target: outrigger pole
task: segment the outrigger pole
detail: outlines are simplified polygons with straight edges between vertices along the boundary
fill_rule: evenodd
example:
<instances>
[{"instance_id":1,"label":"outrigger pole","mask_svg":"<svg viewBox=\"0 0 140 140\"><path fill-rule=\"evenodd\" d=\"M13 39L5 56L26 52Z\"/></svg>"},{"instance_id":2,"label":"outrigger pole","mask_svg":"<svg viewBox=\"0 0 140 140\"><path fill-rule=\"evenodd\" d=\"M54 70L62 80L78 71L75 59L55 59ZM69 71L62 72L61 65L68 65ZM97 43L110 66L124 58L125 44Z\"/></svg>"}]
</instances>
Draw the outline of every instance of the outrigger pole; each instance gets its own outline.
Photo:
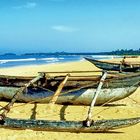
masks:
<instances>
[{"instance_id":1,"label":"outrigger pole","mask_svg":"<svg viewBox=\"0 0 140 140\"><path fill-rule=\"evenodd\" d=\"M104 82L106 77L107 77L107 71L105 71L105 73L104 71L100 80L100 82L97 88L94 96L92 100L91 104L89 108L87 117L86 122L86 126L90 127L92 122L91 117L92 119L92 110L95 104L97 98L99 94Z\"/></svg>"}]
</instances>

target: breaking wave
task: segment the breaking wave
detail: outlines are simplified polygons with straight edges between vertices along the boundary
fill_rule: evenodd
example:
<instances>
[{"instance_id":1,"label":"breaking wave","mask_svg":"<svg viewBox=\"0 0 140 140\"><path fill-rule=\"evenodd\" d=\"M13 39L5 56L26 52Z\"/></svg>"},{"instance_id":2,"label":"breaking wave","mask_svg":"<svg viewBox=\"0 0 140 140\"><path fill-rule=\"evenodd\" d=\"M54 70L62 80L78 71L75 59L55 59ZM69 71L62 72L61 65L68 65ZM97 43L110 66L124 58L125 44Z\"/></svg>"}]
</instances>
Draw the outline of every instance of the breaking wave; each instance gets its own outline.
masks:
<instances>
[{"instance_id":1,"label":"breaking wave","mask_svg":"<svg viewBox=\"0 0 140 140\"><path fill-rule=\"evenodd\" d=\"M37 59L35 58L29 58L27 59L10 59L0 60L0 64L2 64L10 62L17 62L30 61L35 61Z\"/></svg>"}]
</instances>

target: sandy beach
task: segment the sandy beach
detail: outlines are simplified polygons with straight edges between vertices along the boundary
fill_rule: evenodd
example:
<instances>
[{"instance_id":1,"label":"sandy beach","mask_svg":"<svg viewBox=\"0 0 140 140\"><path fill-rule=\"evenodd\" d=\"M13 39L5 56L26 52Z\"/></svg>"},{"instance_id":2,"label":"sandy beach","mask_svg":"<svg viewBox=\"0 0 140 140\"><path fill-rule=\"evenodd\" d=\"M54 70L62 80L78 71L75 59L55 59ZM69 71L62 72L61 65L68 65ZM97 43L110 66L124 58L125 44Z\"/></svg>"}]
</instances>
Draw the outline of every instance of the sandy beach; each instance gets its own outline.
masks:
<instances>
[{"instance_id":1,"label":"sandy beach","mask_svg":"<svg viewBox=\"0 0 140 140\"><path fill-rule=\"evenodd\" d=\"M48 140L61 140L63 139L68 140L72 139L73 140L86 140L84 139L90 140L94 139L95 140L140 140L140 124L138 124L127 128L119 129L111 132L105 133L80 133L58 132L39 131L27 130L16 130L0 128L0 140L43 140L41 139ZM8 117L19 118L29 118L59 120L84 120L86 117L89 106L75 106L69 105L71 106L56 105L55 104L51 111L50 108L48 104L36 104L38 105L33 104L15 103L11 110L8 114ZM124 118L139 117L140 115L140 88L138 88L136 92L129 97L125 99L115 102L103 107L97 106L95 107L94 112L93 119L113 119ZM70 71L75 70L73 71L88 70L97 70L98 68L86 61L82 61L78 62L75 62L55 64L43 65L26 66L22 67L4 68L0 69L0 74L3 75L13 75L28 76L37 75L38 72L49 71ZM139 62L140 62L140 57L138 58L133 58L129 59L130 61ZM8 103L0 101L0 105L3 106L7 104ZM113 59L115 60L110 60L113 61L120 61L120 59Z\"/></svg>"}]
</instances>

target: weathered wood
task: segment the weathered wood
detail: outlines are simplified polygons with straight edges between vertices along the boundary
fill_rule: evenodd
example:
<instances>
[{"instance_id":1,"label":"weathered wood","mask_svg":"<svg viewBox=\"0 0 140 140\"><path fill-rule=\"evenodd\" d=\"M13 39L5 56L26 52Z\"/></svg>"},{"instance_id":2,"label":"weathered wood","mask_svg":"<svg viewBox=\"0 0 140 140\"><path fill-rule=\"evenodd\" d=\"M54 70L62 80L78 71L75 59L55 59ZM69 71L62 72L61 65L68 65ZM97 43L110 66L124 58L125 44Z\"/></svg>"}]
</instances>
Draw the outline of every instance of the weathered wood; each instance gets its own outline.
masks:
<instances>
[{"instance_id":1,"label":"weathered wood","mask_svg":"<svg viewBox=\"0 0 140 140\"><path fill-rule=\"evenodd\" d=\"M23 86L35 77L31 78L31 77L14 76L10 76L4 75L6 76L1 75L3 76L0 75L0 86L10 86L19 87ZM80 78L79 76L70 76L66 85L66 87L69 86L71 86L71 89L73 85L76 85L83 86L83 84L80 84L85 82L86 85L86 82L95 82L95 83L100 80L100 75L91 75L89 78L89 75L83 76L81 74ZM139 76L140 78L140 73L132 73L128 75L129 74L120 73L122 74L108 75L105 82L109 82L111 83L113 81L118 81L117 83L117 86L119 86L118 84L122 82L119 82L123 80L123 79L127 79L129 81L126 83L131 85L131 84L129 80L133 78L133 80L138 79ZM46 77L47 84L47 85L51 85L49 84L52 83L58 82L58 83L63 80L64 76L51 76L47 77L45 75L44 80ZM113 88L115 84L116 83L113 83Z\"/></svg>"},{"instance_id":2,"label":"weathered wood","mask_svg":"<svg viewBox=\"0 0 140 140\"><path fill-rule=\"evenodd\" d=\"M95 93L96 89L96 88L88 88L86 89L78 89L70 91L62 92L58 98L56 102L56 104L64 104L83 105L90 105ZM134 93L134 91L138 88L138 84L137 86L133 86L121 88L102 88L97 98L95 105L101 105L107 102L112 102L120 100L125 98L129 96ZM20 95L17 100L19 102L30 102L45 103L49 103L49 102L54 94L54 92L44 89L39 88L31 89L33 88L28 88L27 92ZM7 101L11 100L15 93L19 88L13 87L0 87L0 100Z\"/></svg>"},{"instance_id":3,"label":"weathered wood","mask_svg":"<svg viewBox=\"0 0 140 140\"><path fill-rule=\"evenodd\" d=\"M52 74L57 73L55 74L60 73L91 73L98 72L102 72L102 70L97 70L95 71L53 71L39 72L40 73L47 73L51 74L52 72Z\"/></svg>"},{"instance_id":4,"label":"weathered wood","mask_svg":"<svg viewBox=\"0 0 140 140\"><path fill-rule=\"evenodd\" d=\"M91 104L89 108L87 117L86 121L88 121L86 123L88 127L91 125L92 111L92 110L94 106L98 96L100 92L103 85L105 79L107 75L107 72L104 72L100 80L100 82L98 86L94 96L92 100Z\"/></svg>"},{"instance_id":5,"label":"weathered wood","mask_svg":"<svg viewBox=\"0 0 140 140\"><path fill-rule=\"evenodd\" d=\"M86 127L85 125L85 121L59 121L41 120L37 120L15 119L5 118L5 119L0 121L0 127L3 128L7 128L12 129L10 128L17 129L30 129L34 130L51 131L55 131L72 132L91 132L106 132L108 131L117 129L125 127L129 127L138 123L140 123L140 117L136 117L138 118L121 119L103 120L98 120L93 122L90 127Z\"/></svg>"},{"instance_id":6,"label":"weathered wood","mask_svg":"<svg viewBox=\"0 0 140 140\"><path fill-rule=\"evenodd\" d=\"M54 104L55 104L56 100L57 102L58 97L60 94L62 90L62 89L67 81L69 76L71 75L68 75L70 74L66 75L65 79L62 81L58 87L58 89L57 89L49 103Z\"/></svg>"},{"instance_id":7,"label":"weathered wood","mask_svg":"<svg viewBox=\"0 0 140 140\"><path fill-rule=\"evenodd\" d=\"M96 76L91 77L93 76L89 77L90 76L86 77L76 77L78 76L73 77L69 77L68 81L93 81L98 80L100 76L98 75L99 76L94 77ZM56 80L60 81L64 79L62 78L65 76L58 76L60 77L55 77L52 79L58 81Z\"/></svg>"}]
</instances>

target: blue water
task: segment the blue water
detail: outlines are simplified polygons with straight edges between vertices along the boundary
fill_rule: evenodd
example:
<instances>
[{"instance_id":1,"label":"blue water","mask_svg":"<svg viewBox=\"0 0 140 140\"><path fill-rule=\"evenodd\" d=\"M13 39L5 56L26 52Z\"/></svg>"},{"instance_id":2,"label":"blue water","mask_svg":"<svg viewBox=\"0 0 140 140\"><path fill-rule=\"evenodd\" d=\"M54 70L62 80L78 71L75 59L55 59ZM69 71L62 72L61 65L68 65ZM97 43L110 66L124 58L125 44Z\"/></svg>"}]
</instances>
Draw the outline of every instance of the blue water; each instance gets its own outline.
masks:
<instances>
[{"instance_id":1,"label":"blue water","mask_svg":"<svg viewBox=\"0 0 140 140\"><path fill-rule=\"evenodd\" d=\"M45 55L44 56L36 55L28 55L30 56L26 55L0 55L0 67L12 67L16 66L31 65L36 65L47 64L60 63L65 62L80 61L84 60L85 55L47 55L49 56ZM93 57L95 59L110 59L114 57L119 57L119 56L103 55L91 55L87 57Z\"/></svg>"}]
</instances>

